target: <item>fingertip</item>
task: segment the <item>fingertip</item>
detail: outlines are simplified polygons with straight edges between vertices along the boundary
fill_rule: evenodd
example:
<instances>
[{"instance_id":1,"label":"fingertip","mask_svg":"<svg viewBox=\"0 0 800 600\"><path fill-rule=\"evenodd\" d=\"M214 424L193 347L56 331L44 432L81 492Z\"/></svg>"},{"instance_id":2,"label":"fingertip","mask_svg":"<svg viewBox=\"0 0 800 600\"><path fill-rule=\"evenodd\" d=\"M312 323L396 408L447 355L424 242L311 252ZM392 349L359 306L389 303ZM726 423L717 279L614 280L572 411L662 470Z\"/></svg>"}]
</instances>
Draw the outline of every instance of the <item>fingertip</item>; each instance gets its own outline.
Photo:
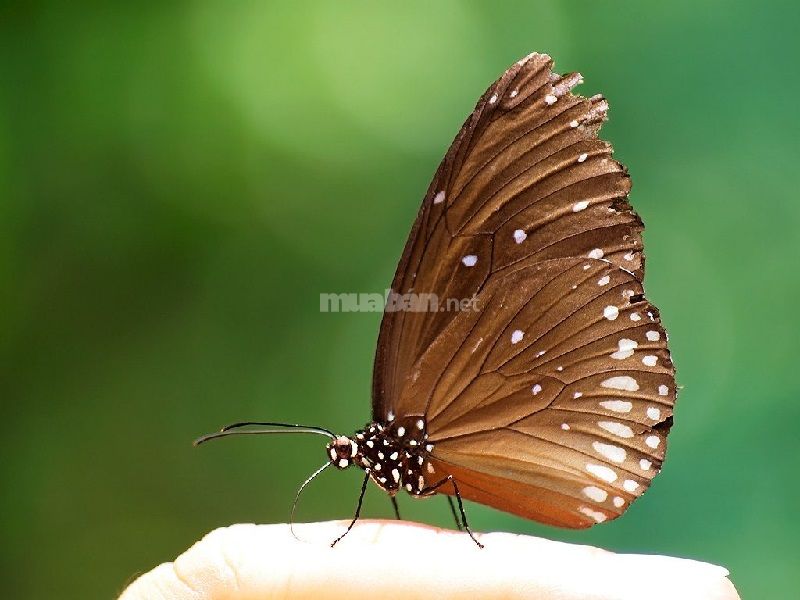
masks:
<instances>
[{"instance_id":1,"label":"fingertip","mask_svg":"<svg viewBox=\"0 0 800 600\"><path fill-rule=\"evenodd\" d=\"M134 582L122 599L129 600L169 598L173 600L216 598L316 598L334 591L351 596L412 599L443 596L454 600L472 598L526 598L572 600L589 598L625 600L681 598L685 600L739 600L725 569L705 563L663 556L621 555L596 548L558 542L528 536L503 533L476 535L486 549L481 549L464 533L400 521L364 521L360 521L342 541L332 549L329 544L345 531L346 523L338 521L295 525L296 539L286 524L266 525L242 524L214 530L170 564L162 565ZM169 590L167 595L136 591L140 589Z\"/></svg>"}]
</instances>

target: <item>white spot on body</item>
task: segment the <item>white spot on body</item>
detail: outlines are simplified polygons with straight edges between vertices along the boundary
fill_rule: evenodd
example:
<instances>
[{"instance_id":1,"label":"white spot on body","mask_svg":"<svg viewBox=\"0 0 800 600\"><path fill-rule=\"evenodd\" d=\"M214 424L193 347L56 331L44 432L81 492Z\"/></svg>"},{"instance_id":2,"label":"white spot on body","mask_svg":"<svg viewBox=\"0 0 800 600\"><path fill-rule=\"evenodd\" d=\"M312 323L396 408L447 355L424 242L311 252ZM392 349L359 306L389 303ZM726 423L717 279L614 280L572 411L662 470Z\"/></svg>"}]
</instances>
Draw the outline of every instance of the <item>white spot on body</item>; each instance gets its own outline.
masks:
<instances>
[{"instance_id":1,"label":"white spot on body","mask_svg":"<svg viewBox=\"0 0 800 600\"><path fill-rule=\"evenodd\" d=\"M395 418L394 412L390 410L387 415L387 420L390 422L394 420Z\"/></svg>"},{"instance_id":2,"label":"white spot on body","mask_svg":"<svg viewBox=\"0 0 800 600\"><path fill-rule=\"evenodd\" d=\"M595 259L600 259L604 256L604 252L603 250L599 248L595 248L589 252L587 256L590 258Z\"/></svg>"},{"instance_id":3,"label":"white spot on body","mask_svg":"<svg viewBox=\"0 0 800 600\"><path fill-rule=\"evenodd\" d=\"M513 237L516 243L519 244L523 242L527 237L527 235L525 231L521 229L518 229L513 232Z\"/></svg>"},{"instance_id":4,"label":"white spot on body","mask_svg":"<svg viewBox=\"0 0 800 600\"><path fill-rule=\"evenodd\" d=\"M425 447L426 451L430 452L432 451L434 447L433 444L427 444Z\"/></svg>"},{"instance_id":5,"label":"white spot on body","mask_svg":"<svg viewBox=\"0 0 800 600\"><path fill-rule=\"evenodd\" d=\"M647 355L642 358L642 363L647 366L652 367L656 366L657 360L657 356L651 355Z\"/></svg>"},{"instance_id":6,"label":"white spot on body","mask_svg":"<svg viewBox=\"0 0 800 600\"><path fill-rule=\"evenodd\" d=\"M399 456L399 453L396 451L390 455L390 459L393 460L397 460Z\"/></svg>"},{"instance_id":7,"label":"white spot on body","mask_svg":"<svg viewBox=\"0 0 800 600\"><path fill-rule=\"evenodd\" d=\"M603 314L606 319L610 320L614 320L619 316L619 310L616 306L610 305L604 308Z\"/></svg>"},{"instance_id":8,"label":"white spot on body","mask_svg":"<svg viewBox=\"0 0 800 600\"><path fill-rule=\"evenodd\" d=\"M659 395L663 396L667 396L669 392L669 388L665 385L663 384L659 386L658 391Z\"/></svg>"},{"instance_id":9,"label":"white spot on body","mask_svg":"<svg viewBox=\"0 0 800 600\"><path fill-rule=\"evenodd\" d=\"M610 281L610 277L609 276L605 276L598 280L597 285L599 286L603 286L608 285Z\"/></svg>"},{"instance_id":10,"label":"white spot on body","mask_svg":"<svg viewBox=\"0 0 800 600\"><path fill-rule=\"evenodd\" d=\"M651 468L652 464L651 460L645 459L640 459L639 463L640 467L642 470L647 471Z\"/></svg>"},{"instance_id":11,"label":"white spot on body","mask_svg":"<svg viewBox=\"0 0 800 600\"><path fill-rule=\"evenodd\" d=\"M632 408L632 404L630 401L620 400L607 400L599 403L601 407L614 412L623 413L629 413Z\"/></svg>"},{"instance_id":12,"label":"white spot on body","mask_svg":"<svg viewBox=\"0 0 800 600\"><path fill-rule=\"evenodd\" d=\"M338 465L340 468L344 468L348 466L349 465L349 461L346 459L341 459L338 461Z\"/></svg>"},{"instance_id":13,"label":"white spot on body","mask_svg":"<svg viewBox=\"0 0 800 600\"><path fill-rule=\"evenodd\" d=\"M601 387L612 389L634 392L639 390L638 382L632 377L628 376L614 376L601 382Z\"/></svg>"},{"instance_id":14,"label":"white spot on body","mask_svg":"<svg viewBox=\"0 0 800 600\"><path fill-rule=\"evenodd\" d=\"M537 395L538 393L542 391L542 387L540 384L536 384L532 387L532 391L533 395Z\"/></svg>"},{"instance_id":15,"label":"white spot on body","mask_svg":"<svg viewBox=\"0 0 800 600\"><path fill-rule=\"evenodd\" d=\"M601 428L616 436L623 438L631 438L635 435L630 427L622 423L607 421L600 421L596 424Z\"/></svg>"},{"instance_id":16,"label":"white spot on body","mask_svg":"<svg viewBox=\"0 0 800 600\"><path fill-rule=\"evenodd\" d=\"M623 482L623 489L631 493L635 492L639 487L639 485L636 481L628 479Z\"/></svg>"},{"instance_id":17,"label":"white spot on body","mask_svg":"<svg viewBox=\"0 0 800 600\"><path fill-rule=\"evenodd\" d=\"M604 522L608 518L605 514L599 511L596 511L586 506L582 506L578 509L581 513L595 520L595 522L600 523Z\"/></svg>"},{"instance_id":18,"label":"white spot on body","mask_svg":"<svg viewBox=\"0 0 800 600\"><path fill-rule=\"evenodd\" d=\"M416 422L416 426L419 430L423 430L424 428L424 422L422 419L418 419Z\"/></svg>"},{"instance_id":19,"label":"white spot on body","mask_svg":"<svg viewBox=\"0 0 800 600\"><path fill-rule=\"evenodd\" d=\"M399 426L397 430L397 435L398 437L402 437L404 436L406 431L404 427L403 426Z\"/></svg>"},{"instance_id":20,"label":"white spot on body","mask_svg":"<svg viewBox=\"0 0 800 600\"><path fill-rule=\"evenodd\" d=\"M620 447L595 441L592 445L596 452L597 452L604 457L613 462L622 463L626 457L626 453L625 449Z\"/></svg>"},{"instance_id":21,"label":"white spot on body","mask_svg":"<svg viewBox=\"0 0 800 600\"><path fill-rule=\"evenodd\" d=\"M435 196L433 200L433 204L438 204L442 203L445 199L445 192L443 191L439 191Z\"/></svg>"},{"instance_id":22,"label":"white spot on body","mask_svg":"<svg viewBox=\"0 0 800 600\"><path fill-rule=\"evenodd\" d=\"M580 201L574 204L572 208L573 212L579 212L586 209L587 208L589 204L589 200L583 200L585 201Z\"/></svg>"},{"instance_id":23,"label":"white spot on body","mask_svg":"<svg viewBox=\"0 0 800 600\"><path fill-rule=\"evenodd\" d=\"M405 486L407 490L407 491L411 492L413 489L413 487L411 483L407 483Z\"/></svg>"},{"instance_id":24,"label":"white spot on body","mask_svg":"<svg viewBox=\"0 0 800 600\"><path fill-rule=\"evenodd\" d=\"M549 106L554 104L557 100L556 96L551 94L547 94L544 99L545 103Z\"/></svg>"},{"instance_id":25,"label":"white spot on body","mask_svg":"<svg viewBox=\"0 0 800 600\"><path fill-rule=\"evenodd\" d=\"M661 441L659 437L655 435L651 435L646 438L645 442L647 446L654 449L658 447Z\"/></svg>"},{"instance_id":26,"label":"white spot on body","mask_svg":"<svg viewBox=\"0 0 800 600\"><path fill-rule=\"evenodd\" d=\"M424 478L421 474L418 478L418 489L422 490L423 489L425 488L425 483Z\"/></svg>"},{"instance_id":27,"label":"white spot on body","mask_svg":"<svg viewBox=\"0 0 800 600\"><path fill-rule=\"evenodd\" d=\"M660 420L661 412L659 408L655 407L648 407L647 412L646 410L647 415L651 420L656 421Z\"/></svg>"},{"instance_id":28,"label":"white spot on body","mask_svg":"<svg viewBox=\"0 0 800 600\"><path fill-rule=\"evenodd\" d=\"M511 342L512 344L516 344L522 340L524 336L524 332L521 330L516 330L512 333L511 338Z\"/></svg>"},{"instance_id":29,"label":"white spot on body","mask_svg":"<svg viewBox=\"0 0 800 600\"><path fill-rule=\"evenodd\" d=\"M590 473L603 480L610 483L615 481L617 479L617 475L615 471L608 467L604 465L598 465L590 463L586 465L586 470Z\"/></svg>"},{"instance_id":30,"label":"white spot on body","mask_svg":"<svg viewBox=\"0 0 800 600\"><path fill-rule=\"evenodd\" d=\"M380 463L375 463L374 466L374 470L378 471L382 470L380 469L382 468Z\"/></svg>"},{"instance_id":31,"label":"white spot on body","mask_svg":"<svg viewBox=\"0 0 800 600\"><path fill-rule=\"evenodd\" d=\"M634 354L634 350L639 344L635 341L627 338L621 338L618 343L618 350L610 355L612 359L622 360L627 358Z\"/></svg>"},{"instance_id":32,"label":"white spot on body","mask_svg":"<svg viewBox=\"0 0 800 600\"><path fill-rule=\"evenodd\" d=\"M372 440L368 440L367 442L366 440L366 444L369 448L373 448L374 446L374 442Z\"/></svg>"},{"instance_id":33,"label":"white spot on body","mask_svg":"<svg viewBox=\"0 0 800 600\"><path fill-rule=\"evenodd\" d=\"M583 488L583 492L585 496L594 501L599 503L603 502L607 499L608 495L607 491L601 488L594 486L588 486Z\"/></svg>"},{"instance_id":34,"label":"white spot on body","mask_svg":"<svg viewBox=\"0 0 800 600\"><path fill-rule=\"evenodd\" d=\"M653 330L645 332L646 337L649 341L653 341L653 342L661 340L660 339L660 333L657 331Z\"/></svg>"},{"instance_id":35,"label":"white spot on body","mask_svg":"<svg viewBox=\"0 0 800 600\"><path fill-rule=\"evenodd\" d=\"M473 267L477 262L477 256L475 255L467 255L462 258L462 262L465 266L469 267Z\"/></svg>"},{"instance_id":36,"label":"white spot on body","mask_svg":"<svg viewBox=\"0 0 800 600\"><path fill-rule=\"evenodd\" d=\"M395 482L395 483L399 482L400 476L398 469L394 468L391 472L392 477Z\"/></svg>"}]
</instances>

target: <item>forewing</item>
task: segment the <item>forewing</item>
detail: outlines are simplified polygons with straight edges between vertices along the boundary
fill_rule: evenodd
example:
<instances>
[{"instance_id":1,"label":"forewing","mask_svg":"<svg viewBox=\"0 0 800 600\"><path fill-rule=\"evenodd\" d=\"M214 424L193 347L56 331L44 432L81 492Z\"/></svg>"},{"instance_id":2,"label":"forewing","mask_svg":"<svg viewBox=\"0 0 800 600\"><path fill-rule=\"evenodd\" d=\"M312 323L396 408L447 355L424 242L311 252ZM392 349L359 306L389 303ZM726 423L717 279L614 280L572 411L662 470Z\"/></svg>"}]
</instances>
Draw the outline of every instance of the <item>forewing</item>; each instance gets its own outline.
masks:
<instances>
[{"instance_id":1,"label":"forewing","mask_svg":"<svg viewBox=\"0 0 800 600\"><path fill-rule=\"evenodd\" d=\"M373 383L373 418L384 421L389 413L401 414L408 408L399 402L416 361L457 316L452 301L468 299L510 272L551 259L588 256L605 259L643 278L642 224L626 200L631 185L624 168L611 158L611 145L597 138L597 131L606 117L607 103L602 97L583 98L569 92L581 80L579 74L559 75L552 72L552 62L549 56L534 53L514 65L483 94L471 116L467 119L439 167L421 206L391 287L396 294L433 294L438 300L437 310L420 311L388 310L384 313L376 354Z\"/></svg>"}]
</instances>

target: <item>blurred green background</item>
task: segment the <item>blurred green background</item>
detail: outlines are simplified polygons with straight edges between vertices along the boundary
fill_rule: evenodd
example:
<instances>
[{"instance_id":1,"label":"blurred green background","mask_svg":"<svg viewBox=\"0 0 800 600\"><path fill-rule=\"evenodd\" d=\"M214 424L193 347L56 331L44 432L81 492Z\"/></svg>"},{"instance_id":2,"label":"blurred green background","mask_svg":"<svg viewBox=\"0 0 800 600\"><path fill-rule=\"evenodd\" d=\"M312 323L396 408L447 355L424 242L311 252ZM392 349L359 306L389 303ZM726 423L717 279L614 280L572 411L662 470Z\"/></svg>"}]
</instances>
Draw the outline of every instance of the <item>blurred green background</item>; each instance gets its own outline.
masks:
<instances>
[{"instance_id":1,"label":"blurred green background","mask_svg":"<svg viewBox=\"0 0 800 600\"><path fill-rule=\"evenodd\" d=\"M371 368L379 314L319 314L319 292L381 291L388 285L418 204L442 155L480 93L512 62L534 49L552 54L560 71L581 70L584 94L604 93L611 103L611 120L603 130L634 177L633 203L647 224L649 295L663 311L684 391L679 401L669 459L649 493L618 521L579 533L547 528L476 505L467 506L474 528L518 531L625 551L676 554L726 565L745 598L794 598L799 585L798 326L800 204L794 179L799 166L797 3L668 2L645 8L640 3L416 2L397 4L370 2L271 3L209 1L171 3L4 3L0 13L0 340L2 587L7 598L109 598L122 589L129 577L174 557L211 528L237 522L283 522L297 484L325 460L322 438L239 439L195 449L190 440L227 422L249 418L306 422L349 433L369 420ZM351 517L361 477L349 472L321 477L307 492L298 512L301 521ZM405 516L434 524L451 525L445 500L416 503L400 498ZM371 516L389 516L389 502L372 488L364 511Z\"/></svg>"}]
</instances>

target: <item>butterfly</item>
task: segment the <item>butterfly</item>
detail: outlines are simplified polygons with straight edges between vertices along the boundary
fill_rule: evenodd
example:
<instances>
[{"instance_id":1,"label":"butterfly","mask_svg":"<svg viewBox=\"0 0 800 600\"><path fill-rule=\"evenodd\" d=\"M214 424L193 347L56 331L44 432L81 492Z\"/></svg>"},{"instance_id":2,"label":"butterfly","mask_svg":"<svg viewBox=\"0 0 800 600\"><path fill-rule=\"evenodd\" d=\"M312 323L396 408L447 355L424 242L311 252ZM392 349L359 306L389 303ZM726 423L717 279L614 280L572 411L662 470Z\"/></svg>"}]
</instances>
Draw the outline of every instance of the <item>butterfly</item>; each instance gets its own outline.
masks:
<instances>
[{"instance_id":1,"label":"butterfly","mask_svg":"<svg viewBox=\"0 0 800 600\"><path fill-rule=\"evenodd\" d=\"M359 519L362 500L370 479L390 496L397 512L395 495L402 490L417 498L446 494L457 523L480 545L468 525L462 500L467 499L535 521L565 528L584 528L617 518L646 490L663 463L676 397L675 371L658 311L644 296L643 222L627 201L631 185L626 168L612 158L612 146L597 137L609 105L601 95L584 98L570 91L583 80L579 73L556 74L550 56L533 52L509 68L480 98L437 169L412 228L391 286L394 295L432 298L431 310L384 310L373 373L372 422L352 436L339 436L326 429L277 423L237 423L197 441L241 433L311 432L329 437L327 463L302 484L299 493L324 468L361 468L365 474L355 515L341 539ZM449 310L444 300L472 298L467 310Z\"/></svg>"}]
</instances>

